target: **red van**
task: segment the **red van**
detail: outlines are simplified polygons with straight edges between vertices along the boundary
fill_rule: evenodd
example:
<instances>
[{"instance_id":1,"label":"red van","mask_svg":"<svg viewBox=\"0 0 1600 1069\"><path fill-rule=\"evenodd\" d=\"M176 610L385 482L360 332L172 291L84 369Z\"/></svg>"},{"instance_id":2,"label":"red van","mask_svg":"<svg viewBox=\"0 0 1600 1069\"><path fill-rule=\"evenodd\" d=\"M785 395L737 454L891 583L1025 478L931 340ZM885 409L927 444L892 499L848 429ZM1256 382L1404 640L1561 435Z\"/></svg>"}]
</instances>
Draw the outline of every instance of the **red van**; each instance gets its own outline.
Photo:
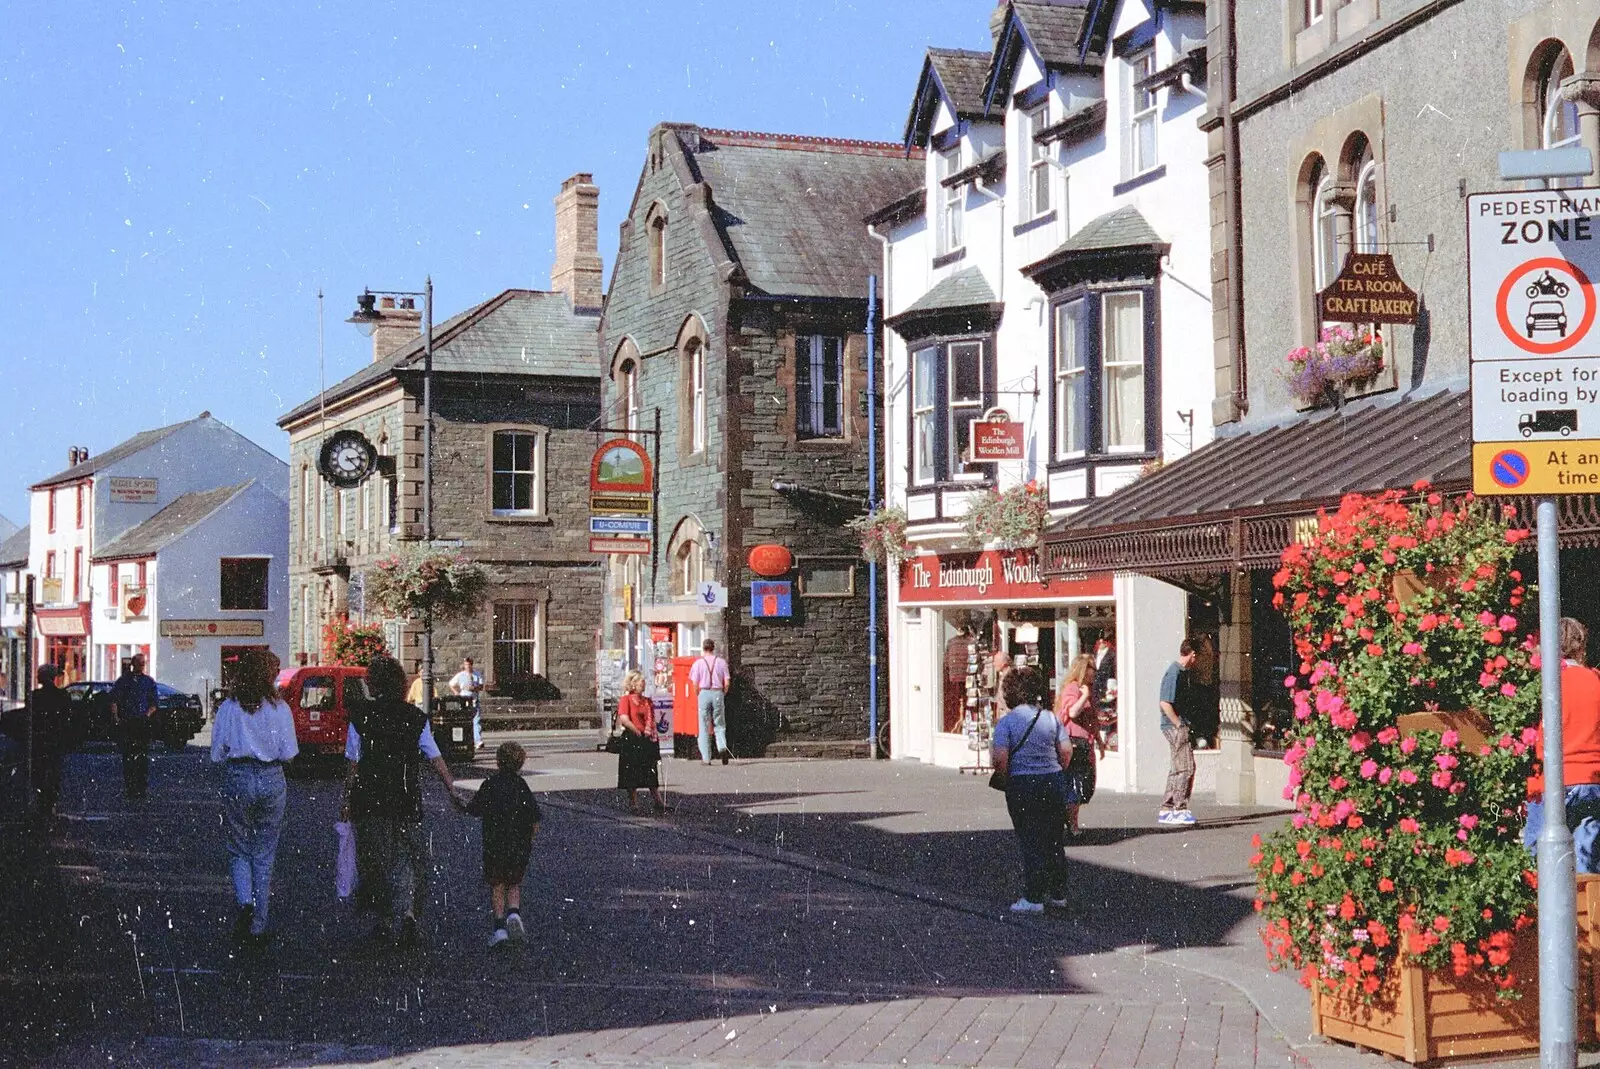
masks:
<instances>
[{"instance_id":1,"label":"red van","mask_svg":"<svg viewBox=\"0 0 1600 1069\"><path fill-rule=\"evenodd\" d=\"M297 743L302 754L338 756L344 754L349 708L370 699L365 682L366 669L362 667L338 666L306 666L282 670L277 678L277 686L283 698L290 706L294 717Z\"/></svg>"}]
</instances>

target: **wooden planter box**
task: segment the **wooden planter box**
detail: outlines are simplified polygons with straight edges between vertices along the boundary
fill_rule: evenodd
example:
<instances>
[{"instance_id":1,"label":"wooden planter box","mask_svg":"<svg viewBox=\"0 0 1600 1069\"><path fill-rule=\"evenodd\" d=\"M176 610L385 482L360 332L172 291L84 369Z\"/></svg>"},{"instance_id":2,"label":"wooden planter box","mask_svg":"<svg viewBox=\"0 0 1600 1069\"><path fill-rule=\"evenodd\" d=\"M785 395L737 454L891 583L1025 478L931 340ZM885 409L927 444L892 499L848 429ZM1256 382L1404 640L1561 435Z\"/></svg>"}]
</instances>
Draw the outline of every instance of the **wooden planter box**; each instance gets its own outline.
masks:
<instances>
[{"instance_id":1,"label":"wooden planter box","mask_svg":"<svg viewBox=\"0 0 1600 1069\"><path fill-rule=\"evenodd\" d=\"M1448 730L1456 731L1460 740L1460 745L1470 753L1476 754L1480 747L1488 743L1488 736L1491 726L1486 717L1473 710L1458 712L1445 712L1431 711L1403 714L1396 718L1396 726L1402 738L1411 737L1422 731L1430 731L1442 734Z\"/></svg>"},{"instance_id":2,"label":"wooden planter box","mask_svg":"<svg viewBox=\"0 0 1600 1069\"><path fill-rule=\"evenodd\" d=\"M1402 1058L1414 1064L1447 1058L1517 1054L1539 1048L1539 1004L1536 930L1528 929L1517 941L1512 963L1523 998L1515 1001L1500 1001L1492 981L1471 975L1457 980L1451 970L1427 971L1409 964L1392 974L1370 1004L1346 1001L1314 991L1312 1009L1313 1033ZM1597 1035L1596 951L1600 949L1600 876L1578 876L1579 999L1579 1042L1592 1043Z\"/></svg>"}]
</instances>

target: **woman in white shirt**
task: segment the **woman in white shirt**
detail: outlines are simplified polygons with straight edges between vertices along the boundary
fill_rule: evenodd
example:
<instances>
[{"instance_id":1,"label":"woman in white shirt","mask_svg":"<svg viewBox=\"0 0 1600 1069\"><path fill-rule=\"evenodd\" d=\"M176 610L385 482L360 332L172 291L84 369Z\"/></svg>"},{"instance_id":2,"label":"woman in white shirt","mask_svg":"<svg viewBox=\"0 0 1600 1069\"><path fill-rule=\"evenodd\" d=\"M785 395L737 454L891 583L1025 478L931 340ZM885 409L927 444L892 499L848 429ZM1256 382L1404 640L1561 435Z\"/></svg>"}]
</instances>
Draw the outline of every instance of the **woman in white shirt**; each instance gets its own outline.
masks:
<instances>
[{"instance_id":1,"label":"woman in white shirt","mask_svg":"<svg viewBox=\"0 0 1600 1069\"><path fill-rule=\"evenodd\" d=\"M274 683L279 665L278 659L268 651L252 651L242 657L233 694L217 708L213 728L211 759L223 765L222 795L227 850L238 909L233 936L241 947L263 945L267 939L268 902L274 858L286 808L285 765L298 754L293 715L288 705L278 697Z\"/></svg>"}]
</instances>

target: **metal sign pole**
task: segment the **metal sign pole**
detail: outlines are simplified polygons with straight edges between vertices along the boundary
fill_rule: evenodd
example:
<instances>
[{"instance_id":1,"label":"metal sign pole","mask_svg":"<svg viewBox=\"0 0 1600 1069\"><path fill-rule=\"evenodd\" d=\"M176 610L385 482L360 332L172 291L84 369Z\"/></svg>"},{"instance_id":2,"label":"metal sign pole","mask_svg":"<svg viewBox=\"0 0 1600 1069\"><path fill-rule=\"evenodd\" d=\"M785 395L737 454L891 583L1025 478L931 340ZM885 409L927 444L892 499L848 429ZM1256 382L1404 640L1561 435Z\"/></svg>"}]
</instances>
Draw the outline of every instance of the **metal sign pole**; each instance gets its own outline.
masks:
<instances>
[{"instance_id":1,"label":"metal sign pole","mask_svg":"<svg viewBox=\"0 0 1600 1069\"><path fill-rule=\"evenodd\" d=\"M1561 700L1560 586L1557 502L1547 497L1537 500L1537 535L1540 624L1541 688L1544 755L1544 822L1537 846L1541 1069L1573 1069L1577 1063L1577 991L1576 900L1574 840L1566 819Z\"/></svg>"},{"instance_id":2,"label":"metal sign pole","mask_svg":"<svg viewBox=\"0 0 1600 1069\"><path fill-rule=\"evenodd\" d=\"M33 686L35 672L34 639L36 580L32 574L27 574L25 581L25 593L23 643L23 662L22 685L24 700L27 745L26 750L24 809L25 815L32 813L34 805L34 781L33 776L35 737Z\"/></svg>"}]
</instances>

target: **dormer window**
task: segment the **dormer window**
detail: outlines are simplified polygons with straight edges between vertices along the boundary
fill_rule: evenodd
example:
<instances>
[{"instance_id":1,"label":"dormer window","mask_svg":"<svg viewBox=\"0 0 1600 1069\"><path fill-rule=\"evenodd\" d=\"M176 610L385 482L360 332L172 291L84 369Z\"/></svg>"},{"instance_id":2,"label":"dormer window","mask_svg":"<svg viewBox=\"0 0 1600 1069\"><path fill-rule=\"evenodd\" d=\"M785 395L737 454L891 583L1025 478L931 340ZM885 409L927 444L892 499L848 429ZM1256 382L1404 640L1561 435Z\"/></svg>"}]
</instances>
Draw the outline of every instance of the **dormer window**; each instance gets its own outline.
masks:
<instances>
[{"instance_id":1,"label":"dormer window","mask_svg":"<svg viewBox=\"0 0 1600 1069\"><path fill-rule=\"evenodd\" d=\"M938 154L936 174L939 181L938 252L941 256L964 247L963 218L965 194L965 183L943 184L961 170L961 148L957 145Z\"/></svg>"},{"instance_id":2,"label":"dormer window","mask_svg":"<svg viewBox=\"0 0 1600 1069\"><path fill-rule=\"evenodd\" d=\"M1123 176L1124 180L1134 178L1158 167L1157 126L1157 90L1144 84L1155 72L1155 57L1153 48L1128 56L1124 62L1125 91L1123 96L1125 113L1123 137Z\"/></svg>"},{"instance_id":3,"label":"dormer window","mask_svg":"<svg viewBox=\"0 0 1600 1069\"><path fill-rule=\"evenodd\" d=\"M1026 195L1028 199L1026 219L1039 218L1052 210L1052 166L1049 158L1050 146L1037 140L1039 132L1048 127L1050 122L1048 100L1032 110L1025 112L1023 157L1029 161L1026 188Z\"/></svg>"}]
</instances>

